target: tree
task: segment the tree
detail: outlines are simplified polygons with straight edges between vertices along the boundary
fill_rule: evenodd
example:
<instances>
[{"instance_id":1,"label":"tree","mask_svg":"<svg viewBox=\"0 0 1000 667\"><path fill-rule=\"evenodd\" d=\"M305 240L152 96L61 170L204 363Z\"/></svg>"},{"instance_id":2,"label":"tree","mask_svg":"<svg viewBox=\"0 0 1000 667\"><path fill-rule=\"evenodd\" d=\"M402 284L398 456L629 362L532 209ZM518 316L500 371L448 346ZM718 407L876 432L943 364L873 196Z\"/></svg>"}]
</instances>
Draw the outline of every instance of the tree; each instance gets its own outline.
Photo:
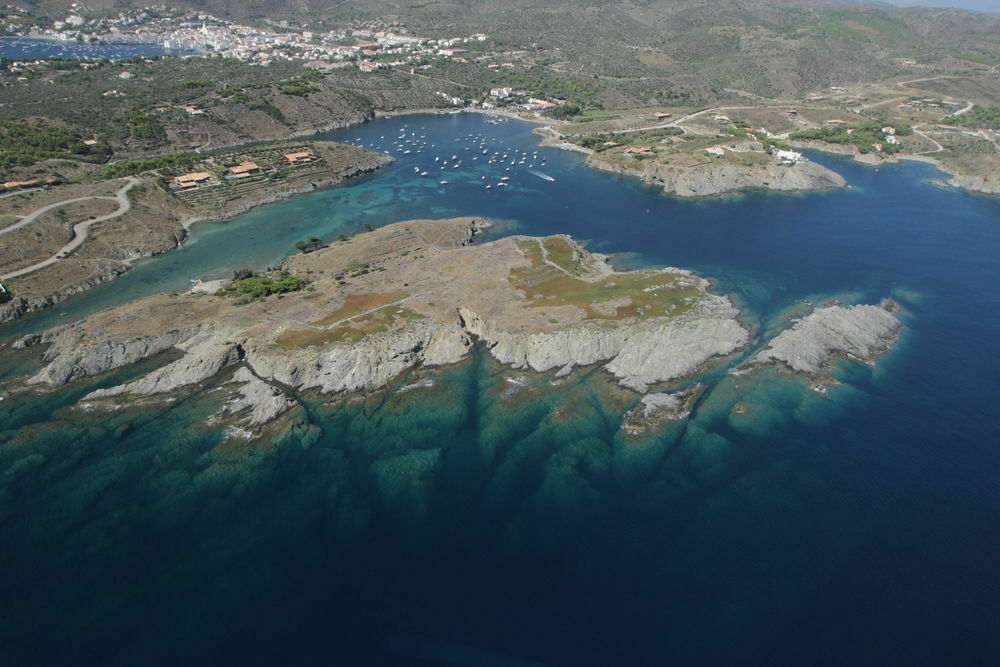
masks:
<instances>
[{"instance_id":1,"label":"tree","mask_svg":"<svg viewBox=\"0 0 1000 667\"><path fill-rule=\"evenodd\" d=\"M308 253L321 248L324 246L322 239L315 236L311 236L304 240L301 240L295 243L296 249L303 253Z\"/></svg>"},{"instance_id":2,"label":"tree","mask_svg":"<svg viewBox=\"0 0 1000 667\"><path fill-rule=\"evenodd\" d=\"M547 113L550 117L558 119L565 119L581 114L581 107L577 104L564 104L550 109Z\"/></svg>"}]
</instances>

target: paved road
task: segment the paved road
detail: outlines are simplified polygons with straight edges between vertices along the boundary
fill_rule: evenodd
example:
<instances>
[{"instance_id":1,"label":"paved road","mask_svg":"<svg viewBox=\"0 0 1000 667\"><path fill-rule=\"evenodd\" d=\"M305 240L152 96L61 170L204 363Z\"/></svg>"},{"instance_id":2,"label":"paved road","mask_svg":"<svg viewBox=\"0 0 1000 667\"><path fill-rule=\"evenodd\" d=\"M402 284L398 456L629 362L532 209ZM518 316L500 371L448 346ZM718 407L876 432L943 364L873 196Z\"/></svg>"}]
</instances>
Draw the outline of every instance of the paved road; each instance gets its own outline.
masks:
<instances>
[{"instance_id":1,"label":"paved road","mask_svg":"<svg viewBox=\"0 0 1000 667\"><path fill-rule=\"evenodd\" d=\"M65 256L79 248L87 239L89 227L94 224L118 217L128 212L132 206L126 194L130 189L139 183L138 179L128 176L126 184L121 187L113 197L103 196L84 197L61 201L41 208L30 214L17 223L1 230L0 234L8 233L32 222L47 211L72 203L94 199L113 200L118 202L119 207L115 212L96 218L77 223L72 230L73 238L52 256L47 259L37 263L0 276L0 280L6 280L27 274L53 264Z\"/></svg>"}]
</instances>

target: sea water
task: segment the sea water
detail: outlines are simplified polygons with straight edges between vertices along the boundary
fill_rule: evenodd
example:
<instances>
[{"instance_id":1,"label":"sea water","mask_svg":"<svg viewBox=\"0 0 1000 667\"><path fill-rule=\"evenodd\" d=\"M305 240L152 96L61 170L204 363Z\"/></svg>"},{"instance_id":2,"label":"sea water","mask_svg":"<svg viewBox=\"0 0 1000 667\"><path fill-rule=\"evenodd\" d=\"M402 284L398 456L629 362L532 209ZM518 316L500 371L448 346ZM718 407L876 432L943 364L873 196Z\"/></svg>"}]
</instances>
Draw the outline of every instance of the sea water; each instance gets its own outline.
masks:
<instances>
[{"instance_id":1,"label":"sea water","mask_svg":"<svg viewBox=\"0 0 1000 667\"><path fill-rule=\"evenodd\" d=\"M624 267L670 265L697 270L740 304L760 344L812 304L831 298L872 303L889 296L903 305L906 328L893 350L873 367L843 362L826 397L784 373L769 371L734 377L717 368L700 379L709 385L691 418L636 439L623 435L620 416L638 401L595 368L578 369L566 379L503 368L482 349L448 370L408 372L385 391L346 401L306 393L289 423L254 445L231 439L205 422L221 406L225 376L169 403L138 403L110 415L73 407L88 391L136 376L167 359L79 383L30 402L0 401L0 637L12 664L390 664L395 665L988 664L1000 646L995 631L1000 575L994 561L1000 542L1000 428L996 409L1000 323L1000 201L930 186L935 169L912 162L875 169L820 155L810 156L846 176L850 190L802 195L753 194L720 200L679 201L633 181L588 169L579 154L538 147L527 123L487 124L481 115L403 116L333 133L330 138L390 151L400 162L364 180L256 210L227 223L198 225L189 244L50 311L0 329L5 340L149 294L183 289L193 280L276 263L308 234L331 239L402 219L476 215L503 221L489 235L569 233ZM0 380L39 368L37 351L0 354ZM507 150L505 163L483 161Z\"/></svg>"},{"instance_id":2,"label":"sea water","mask_svg":"<svg viewBox=\"0 0 1000 667\"><path fill-rule=\"evenodd\" d=\"M180 56L196 54L198 52L187 50L167 49L155 44L89 44L70 40L66 41L62 40L18 37L20 38L0 38L0 58L11 60L28 60L52 58L107 59L120 60L137 56L172 55Z\"/></svg>"}]
</instances>

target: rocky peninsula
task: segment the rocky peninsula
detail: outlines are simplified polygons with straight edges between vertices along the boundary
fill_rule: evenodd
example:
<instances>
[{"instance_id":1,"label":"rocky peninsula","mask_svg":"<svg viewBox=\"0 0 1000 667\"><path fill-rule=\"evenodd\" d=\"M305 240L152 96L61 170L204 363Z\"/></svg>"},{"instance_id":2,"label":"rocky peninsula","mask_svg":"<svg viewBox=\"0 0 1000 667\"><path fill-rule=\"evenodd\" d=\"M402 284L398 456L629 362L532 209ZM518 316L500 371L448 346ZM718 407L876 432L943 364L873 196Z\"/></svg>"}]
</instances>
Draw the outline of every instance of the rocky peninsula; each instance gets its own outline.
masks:
<instances>
[{"instance_id":1,"label":"rocky peninsula","mask_svg":"<svg viewBox=\"0 0 1000 667\"><path fill-rule=\"evenodd\" d=\"M813 192L844 188L847 184L843 177L828 168L803 158L792 164L782 164L767 154L759 152L740 156L739 160L689 156L682 159L673 158L668 161L653 159L638 159L623 155L591 154L586 161L588 165L609 172L638 178L647 184L662 188L664 193L685 198L713 197L749 190L764 190L778 192Z\"/></svg>"},{"instance_id":2,"label":"rocky peninsula","mask_svg":"<svg viewBox=\"0 0 1000 667\"><path fill-rule=\"evenodd\" d=\"M478 218L447 220L417 220L393 224L315 252L292 256L280 270L309 282L307 290L242 304L227 296L200 294L151 297L18 342L17 347L46 343L45 367L27 382L36 387L52 387L127 366L169 350L183 353L180 358L131 382L91 393L86 400L112 402L127 397L164 394L202 382L231 367L239 367L231 410L246 411L245 426L255 428L286 411L293 402L283 387L333 394L375 390L415 366L442 366L463 360L476 340L482 341L497 360L513 367L566 374L578 365L601 364L621 385L638 391L694 373L712 359L742 350L750 334L737 320L739 311L727 298L709 293L707 280L680 269L652 269L622 273L611 268L603 256L588 252L569 237L510 237L475 246L471 240L490 223Z\"/></svg>"},{"instance_id":3,"label":"rocky peninsula","mask_svg":"<svg viewBox=\"0 0 1000 667\"><path fill-rule=\"evenodd\" d=\"M568 236L532 237L512 236L477 245L472 241L492 223L479 217L442 220L414 220L392 224L312 252L292 256L270 274L239 278L213 295L202 292L151 297L15 342L17 348L44 344L44 367L16 391L44 391L171 352L181 356L136 379L87 394L85 404L110 410L141 397L169 397L222 375L230 399L213 419L250 435L297 406L296 393L307 390L337 396L379 390L411 368L445 366L463 361L478 341L503 365L562 376L581 366L600 365L619 386L643 394L697 375L711 364L730 363L752 368L779 362L798 372L821 377L835 353L867 361L890 345L900 325L889 302L879 306L829 307L815 311L775 338L750 360L743 360L752 337L729 298L710 293L708 280L675 267L616 272L602 255L589 252ZM626 418L630 433L686 418L704 385L676 393L651 393ZM290 286L288 291L263 297L239 288L257 281Z\"/></svg>"}]
</instances>

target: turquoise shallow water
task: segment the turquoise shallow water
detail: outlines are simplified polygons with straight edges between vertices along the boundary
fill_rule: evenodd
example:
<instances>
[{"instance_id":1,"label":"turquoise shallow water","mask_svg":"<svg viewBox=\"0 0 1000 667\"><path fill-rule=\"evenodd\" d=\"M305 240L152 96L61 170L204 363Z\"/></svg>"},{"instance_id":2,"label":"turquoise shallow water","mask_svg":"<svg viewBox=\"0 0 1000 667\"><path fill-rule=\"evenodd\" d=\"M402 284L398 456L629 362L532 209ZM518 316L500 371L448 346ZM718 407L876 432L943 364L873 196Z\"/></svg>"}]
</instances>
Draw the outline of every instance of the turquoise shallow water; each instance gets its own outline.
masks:
<instances>
[{"instance_id":1,"label":"turquoise shallow water","mask_svg":"<svg viewBox=\"0 0 1000 667\"><path fill-rule=\"evenodd\" d=\"M926 164L903 164L874 170L817 154L853 184L849 191L795 196L756 194L721 201L677 202L639 184L586 169L577 154L538 148L525 124L487 125L479 115L397 117L331 136L385 148L402 132L427 135L428 146L383 172L351 185L263 208L226 224L202 225L188 245L56 310L0 329L3 339L151 293L181 289L192 279L276 262L305 235L334 236L406 218L480 214L508 221L492 234L568 232L627 267L665 263L697 270L735 297L765 336L779 330L802 299L900 300L908 325L897 347L873 369L844 363L829 399L774 373L736 379L715 375L692 420L635 443L620 436L620 416L637 398L610 385L599 370L582 369L556 387L548 377L505 370L480 351L458 367L432 373L434 388L405 389L415 376L363 401L336 404L308 395L292 429L258 447L220 446L221 434L200 424L222 401L214 386L168 406L105 415L69 409L89 389L121 378L101 378L30 403L0 402L0 637L20 664L304 663L379 664L985 664L1000 647L994 631L1000 579L992 557L1000 545L996 398L1000 325L1000 201L935 188L923 181L940 176ZM525 171L530 161L502 173L470 159L468 136L484 133L488 146L526 151L550 182ZM0 379L26 372L39 363L31 354L0 355ZM497 183L501 173L511 177L507 191L483 188L482 175ZM421 178L453 154L464 163Z\"/></svg>"}]
</instances>

